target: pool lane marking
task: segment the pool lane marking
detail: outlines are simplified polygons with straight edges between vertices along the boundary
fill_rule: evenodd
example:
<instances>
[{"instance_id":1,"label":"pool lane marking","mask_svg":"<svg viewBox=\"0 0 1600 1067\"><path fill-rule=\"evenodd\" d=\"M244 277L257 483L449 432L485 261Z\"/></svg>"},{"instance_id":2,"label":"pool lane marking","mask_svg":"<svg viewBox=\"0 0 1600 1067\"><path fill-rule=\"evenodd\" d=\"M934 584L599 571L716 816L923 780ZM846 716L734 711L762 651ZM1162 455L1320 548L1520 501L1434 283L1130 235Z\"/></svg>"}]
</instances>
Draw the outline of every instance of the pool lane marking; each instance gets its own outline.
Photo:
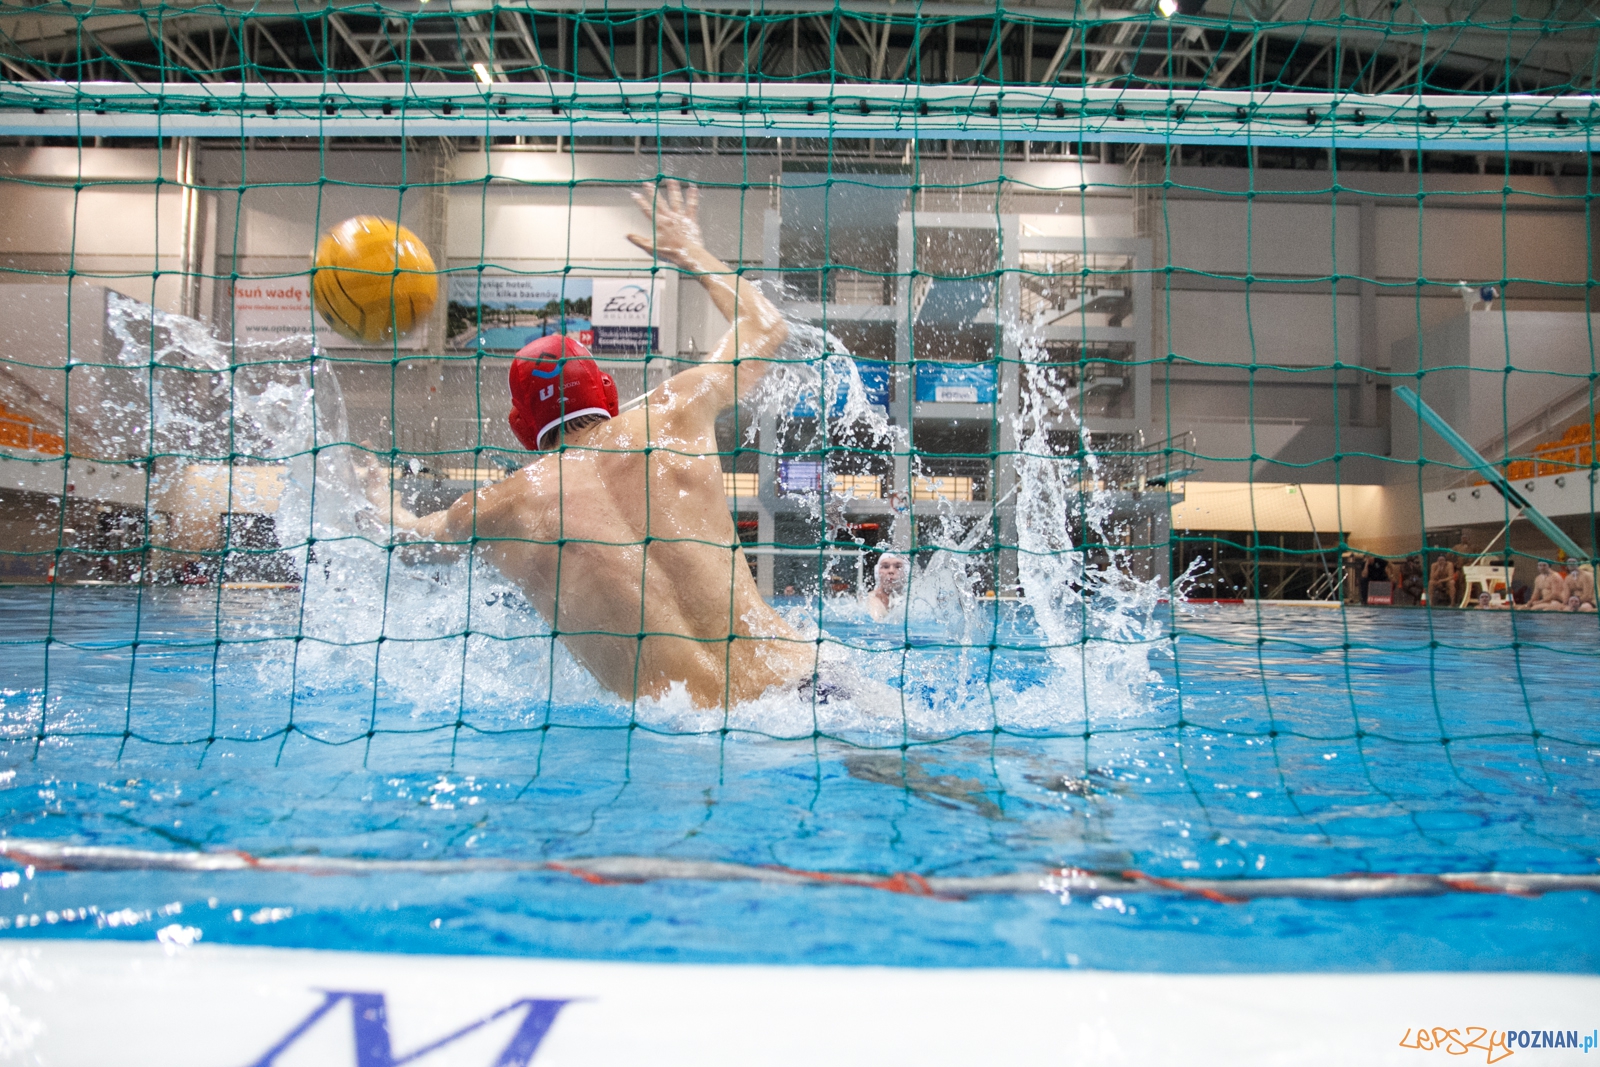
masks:
<instances>
[{"instance_id":1,"label":"pool lane marking","mask_svg":"<svg viewBox=\"0 0 1600 1067\"><path fill-rule=\"evenodd\" d=\"M840 884L877 889L908 895L931 897L950 896L935 891L927 878L912 872L899 872L886 876L858 873L844 873L816 871L778 866L759 868L796 876L804 881L831 884Z\"/></svg>"},{"instance_id":2,"label":"pool lane marking","mask_svg":"<svg viewBox=\"0 0 1600 1067\"><path fill-rule=\"evenodd\" d=\"M1211 888L1194 888L1187 885L1181 880L1148 875L1136 869L1126 869L1121 872L1121 876L1131 882L1144 882L1179 893L1198 896L1216 903L1245 903L1247 898L1239 896L1227 894Z\"/></svg>"},{"instance_id":3,"label":"pool lane marking","mask_svg":"<svg viewBox=\"0 0 1600 1067\"><path fill-rule=\"evenodd\" d=\"M1452 874L1440 875L1441 879L1449 883L1455 891L1472 893L1510 895L1528 898L1536 898L1541 894L1537 891L1514 885L1498 886L1487 884L1478 879L1494 876L1495 871L1484 875Z\"/></svg>"},{"instance_id":4,"label":"pool lane marking","mask_svg":"<svg viewBox=\"0 0 1600 1067\"><path fill-rule=\"evenodd\" d=\"M542 864L543 868L573 875L590 884L597 885L612 885L623 884L618 881L577 866L552 861Z\"/></svg>"},{"instance_id":5,"label":"pool lane marking","mask_svg":"<svg viewBox=\"0 0 1600 1067\"><path fill-rule=\"evenodd\" d=\"M591 857L565 861L523 860L490 857L447 860L388 860L318 856L259 856L237 849L210 852L144 850L114 846L78 846L42 839L0 838L0 859L42 870L87 871L145 870L202 873L244 871L332 876L400 873L442 875L481 873L558 872L598 885L635 884L659 880L740 881L785 885L842 885L938 899L1039 892L1070 893L1175 893L1219 903L1240 903L1269 898L1345 900L1442 895L1460 892L1531 898L1558 891L1600 891L1600 875L1494 871L1433 874L1352 874L1290 878L1232 879L1166 878L1131 869L1102 873L1072 867L984 876L924 876L914 873L835 872L711 861L627 856Z\"/></svg>"}]
</instances>

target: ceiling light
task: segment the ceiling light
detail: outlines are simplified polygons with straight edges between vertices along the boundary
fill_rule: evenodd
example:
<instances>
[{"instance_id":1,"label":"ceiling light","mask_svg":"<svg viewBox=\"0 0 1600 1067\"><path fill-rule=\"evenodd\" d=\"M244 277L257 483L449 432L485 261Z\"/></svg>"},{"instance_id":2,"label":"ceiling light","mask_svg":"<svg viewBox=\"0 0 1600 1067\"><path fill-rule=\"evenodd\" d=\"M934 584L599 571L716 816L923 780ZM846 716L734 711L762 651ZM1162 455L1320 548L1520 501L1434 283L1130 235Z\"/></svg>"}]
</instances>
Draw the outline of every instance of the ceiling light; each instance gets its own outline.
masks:
<instances>
[{"instance_id":1,"label":"ceiling light","mask_svg":"<svg viewBox=\"0 0 1600 1067\"><path fill-rule=\"evenodd\" d=\"M486 65L481 62L476 62L472 64L472 68L480 81L484 84L492 84L493 79ZM1168 0L1163 0L1163 2L1168 2Z\"/></svg>"}]
</instances>

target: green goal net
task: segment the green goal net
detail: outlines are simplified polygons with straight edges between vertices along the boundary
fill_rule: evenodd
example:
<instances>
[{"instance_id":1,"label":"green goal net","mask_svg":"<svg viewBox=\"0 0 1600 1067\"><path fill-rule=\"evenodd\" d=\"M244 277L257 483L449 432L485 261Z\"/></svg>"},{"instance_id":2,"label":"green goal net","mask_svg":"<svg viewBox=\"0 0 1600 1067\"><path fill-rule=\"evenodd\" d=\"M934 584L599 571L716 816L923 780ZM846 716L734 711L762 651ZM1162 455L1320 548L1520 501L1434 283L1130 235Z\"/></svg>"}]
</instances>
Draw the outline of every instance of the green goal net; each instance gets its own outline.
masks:
<instances>
[{"instance_id":1,"label":"green goal net","mask_svg":"<svg viewBox=\"0 0 1600 1067\"><path fill-rule=\"evenodd\" d=\"M1453 869L1563 869L1593 796L1591 692L1560 700L1557 680L1593 661L1595 444L1595 26L1576 4L1459 18L1413 3L1371 12L1213 4L1089 11L819 6L762 13L707 7L534 8L424 3L293 12L278 7L11 5L0 13L0 234L0 479L4 738L16 759L212 759L215 751L288 767L333 757L435 772L511 744L536 796L631 780L635 736L797 743L813 798L865 782L978 819L990 835L934 854L1004 865L1003 818L1037 794L1096 813L1097 794L1150 789L1249 876L1263 867L1227 843L1263 820L1242 796L1359 867L1449 854ZM530 454L507 424L514 353L558 334L580 342L652 429L636 440ZM432 254L416 323L353 342L318 312L313 256L325 233L359 215L396 221ZM648 474L604 528L574 514L520 527L487 517L517 486L626 460ZM717 351L731 358L729 401L698 450L649 421ZM647 252L656 230L670 181L696 190L708 268ZM1410 767L1461 810L1508 789L1527 833L1439 831ZM615 656L640 665L675 640L724 687L712 698L663 673L616 684ZM692 589L651 584L677 553L717 552L721 570ZM783 346L750 356L758 303L789 323ZM411 514L457 514L451 533L412 537L386 503ZM1355 810L1376 804L1405 848L1362 838ZM693 508L662 493L677 468L695 478ZM391 260L347 275L398 285L408 272ZM620 594L639 622L620 627L596 605ZM740 670L784 683L738 700ZM695 788L720 789L726 768L700 761ZM769 662L799 648L811 668L792 677ZM665 597L690 631L653 631ZM561 569L560 580L527 579L535 557Z\"/></svg>"}]
</instances>

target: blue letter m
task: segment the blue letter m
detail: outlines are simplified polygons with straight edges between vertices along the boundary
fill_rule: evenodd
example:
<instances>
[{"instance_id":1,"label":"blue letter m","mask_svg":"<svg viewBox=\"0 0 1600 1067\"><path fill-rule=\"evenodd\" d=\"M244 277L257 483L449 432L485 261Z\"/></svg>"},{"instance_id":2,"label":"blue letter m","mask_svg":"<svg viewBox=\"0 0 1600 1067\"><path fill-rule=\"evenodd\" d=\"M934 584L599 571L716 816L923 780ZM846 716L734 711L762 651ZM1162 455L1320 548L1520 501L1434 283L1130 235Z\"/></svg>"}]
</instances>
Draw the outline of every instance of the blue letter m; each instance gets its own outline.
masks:
<instances>
[{"instance_id":1,"label":"blue letter m","mask_svg":"<svg viewBox=\"0 0 1600 1067\"><path fill-rule=\"evenodd\" d=\"M438 1040L403 1055L396 1056L392 1049L387 1022L386 1000L383 993L352 991L324 991L325 1000L250 1067L268 1067L342 1000L349 1000L352 1012L356 1067L399 1067L447 1045L520 1008L527 1009L519 1028L490 1067L527 1067L549 1029L568 1000L519 999L481 1018Z\"/></svg>"}]
</instances>

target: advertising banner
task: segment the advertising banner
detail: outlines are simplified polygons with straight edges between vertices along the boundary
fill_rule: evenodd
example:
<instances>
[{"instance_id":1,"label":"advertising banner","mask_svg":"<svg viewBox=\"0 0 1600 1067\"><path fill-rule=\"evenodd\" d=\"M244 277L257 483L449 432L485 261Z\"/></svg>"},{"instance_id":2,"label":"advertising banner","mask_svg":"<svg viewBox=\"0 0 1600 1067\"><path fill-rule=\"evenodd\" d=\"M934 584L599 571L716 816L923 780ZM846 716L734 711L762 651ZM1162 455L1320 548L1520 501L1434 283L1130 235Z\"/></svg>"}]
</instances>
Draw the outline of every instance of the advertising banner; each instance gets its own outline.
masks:
<instances>
[{"instance_id":1,"label":"advertising banner","mask_svg":"<svg viewBox=\"0 0 1600 1067\"><path fill-rule=\"evenodd\" d=\"M660 351L661 314L665 292L664 280L657 278L594 278L593 283L593 310L594 348L597 353L620 354L654 354Z\"/></svg>"},{"instance_id":2,"label":"advertising banner","mask_svg":"<svg viewBox=\"0 0 1600 1067\"><path fill-rule=\"evenodd\" d=\"M233 337L239 341L270 341L314 332L317 343L321 348L381 348L421 349L428 346L428 330L425 322L395 344L368 345L336 334L312 309L310 277L306 275L283 278L239 279L230 286L229 295L232 307Z\"/></svg>"},{"instance_id":3,"label":"advertising banner","mask_svg":"<svg viewBox=\"0 0 1600 1067\"><path fill-rule=\"evenodd\" d=\"M882 361L856 360L855 365L867 405L887 412L890 398L891 364ZM790 414L799 418L817 418L817 395L813 392L801 394ZM834 384L835 393L830 416L837 416L843 413L849 400L847 382L838 382ZM833 369L825 364L822 372L825 377L833 373Z\"/></svg>"},{"instance_id":4,"label":"advertising banner","mask_svg":"<svg viewBox=\"0 0 1600 1067\"><path fill-rule=\"evenodd\" d=\"M916 402L992 404L996 401L996 369L994 363L942 363L922 362L916 368Z\"/></svg>"},{"instance_id":5,"label":"advertising banner","mask_svg":"<svg viewBox=\"0 0 1600 1067\"><path fill-rule=\"evenodd\" d=\"M451 348L514 352L535 339L552 334L571 334L590 344L593 282L587 277L470 274L452 274L449 287L448 330Z\"/></svg>"}]
</instances>

